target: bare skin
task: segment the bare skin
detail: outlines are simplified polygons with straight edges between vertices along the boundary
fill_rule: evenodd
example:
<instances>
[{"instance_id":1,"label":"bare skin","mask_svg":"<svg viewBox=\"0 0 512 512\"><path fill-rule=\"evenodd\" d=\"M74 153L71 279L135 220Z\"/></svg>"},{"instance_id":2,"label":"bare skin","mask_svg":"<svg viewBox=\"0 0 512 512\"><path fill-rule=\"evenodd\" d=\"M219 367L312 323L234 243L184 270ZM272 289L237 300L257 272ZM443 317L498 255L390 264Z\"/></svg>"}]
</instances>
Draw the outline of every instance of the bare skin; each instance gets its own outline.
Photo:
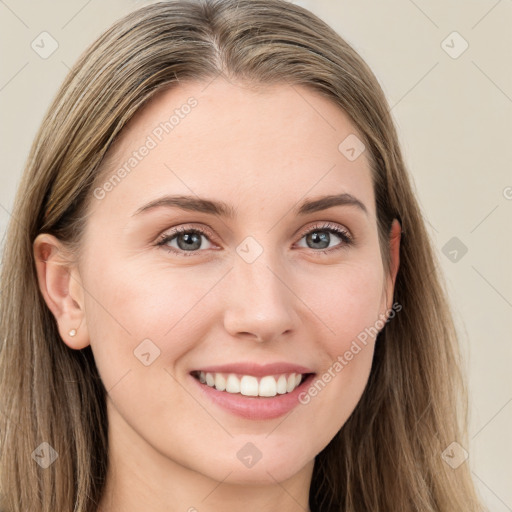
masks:
<instances>
[{"instance_id":1,"label":"bare skin","mask_svg":"<svg viewBox=\"0 0 512 512\"><path fill-rule=\"evenodd\" d=\"M33 245L41 291L56 319L63 342L76 351L90 345L107 393L110 466L105 493L98 509L104 512L150 510L154 512L189 511L306 512L315 457L330 441L351 415L367 384L376 340L374 336L307 404L299 404L286 415L273 419L255 420L239 417L207 399L189 373L204 366L246 361L263 364L280 361L307 366L321 378L350 347L359 334L390 313L399 258L400 225L394 221L390 238L392 273L385 274L378 239L374 194L366 151L351 162L337 147L349 135L358 133L344 112L325 98L305 88L277 85L260 92L219 78L210 83L183 83L158 95L132 119L111 154L112 176L151 136L157 143L120 182L103 188L93 199L78 263L66 263L64 246L50 234L39 235ZM163 206L133 215L138 209L164 194L187 195L225 202L237 212L233 218ZM367 210L348 203L298 216L293 209L306 200L341 193L352 194ZM197 102L162 139L158 142L154 129L192 96ZM261 453L261 459L249 468L236 455L249 442ZM177 227L207 230L186 243L182 232L158 247L158 242ZM148 350L155 359L147 366L133 354L144 340L151 340ZM326 223L352 236L352 244L324 227ZM249 263L240 247L260 256Z\"/></svg>"}]
</instances>

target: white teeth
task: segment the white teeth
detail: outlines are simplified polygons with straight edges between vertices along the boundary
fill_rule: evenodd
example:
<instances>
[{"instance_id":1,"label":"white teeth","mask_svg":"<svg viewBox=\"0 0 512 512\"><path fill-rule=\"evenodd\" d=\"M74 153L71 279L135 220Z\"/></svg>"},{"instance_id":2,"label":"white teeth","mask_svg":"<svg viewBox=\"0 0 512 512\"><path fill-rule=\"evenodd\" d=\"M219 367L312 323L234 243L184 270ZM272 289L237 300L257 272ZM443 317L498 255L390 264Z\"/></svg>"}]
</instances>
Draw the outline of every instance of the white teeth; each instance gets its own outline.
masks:
<instances>
[{"instance_id":1,"label":"white teeth","mask_svg":"<svg viewBox=\"0 0 512 512\"><path fill-rule=\"evenodd\" d=\"M259 389L257 377L244 375L241 380L240 391L241 394L247 396L258 396Z\"/></svg>"},{"instance_id":2,"label":"white teeth","mask_svg":"<svg viewBox=\"0 0 512 512\"><path fill-rule=\"evenodd\" d=\"M291 374L288 378L287 383L287 388L286 386L287 392L291 392L294 389L295 385L295 374Z\"/></svg>"},{"instance_id":3,"label":"white teeth","mask_svg":"<svg viewBox=\"0 0 512 512\"><path fill-rule=\"evenodd\" d=\"M215 383L215 381L214 376L210 373L206 373L206 384L211 387L213 387Z\"/></svg>"},{"instance_id":4,"label":"white teeth","mask_svg":"<svg viewBox=\"0 0 512 512\"><path fill-rule=\"evenodd\" d=\"M248 375L244 375L240 378L233 374L228 374L204 372L200 371L199 376L200 382L221 391L225 391L234 394L239 393L245 396L253 396L272 397L281 394L289 393L299 386L302 380L302 375L294 373L287 375L282 374L276 377L272 375L265 376L259 379L256 377Z\"/></svg>"},{"instance_id":5,"label":"white teeth","mask_svg":"<svg viewBox=\"0 0 512 512\"><path fill-rule=\"evenodd\" d=\"M277 383L277 393L280 394L285 394L287 391L287 379L285 375L281 375L278 380Z\"/></svg>"},{"instance_id":6,"label":"white teeth","mask_svg":"<svg viewBox=\"0 0 512 512\"><path fill-rule=\"evenodd\" d=\"M217 390L224 391L226 388L226 381L225 377L222 374L218 373L215 376L215 382L214 380L215 387Z\"/></svg>"},{"instance_id":7,"label":"white teeth","mask_svg":"<svg viewBox=\"0 0 512 512\"><path fill-rule=\"evenodd\" d=\"M226 387L225 391L229 392L230 393L240 393L240 380L234 375L230 374L227 379Z\"/></svg>"},{"instance_id":8,"label":"white teeth","mask_svg":"<svg viewBox=\"0 0 512 512\"><path fill-rule=\"evenodd\" d=\"M277 384L276 379L272 376L266 376L261 379L259 386L259 395L269 397L275 396L277 393Z\"/></svg>"}]
</instances>

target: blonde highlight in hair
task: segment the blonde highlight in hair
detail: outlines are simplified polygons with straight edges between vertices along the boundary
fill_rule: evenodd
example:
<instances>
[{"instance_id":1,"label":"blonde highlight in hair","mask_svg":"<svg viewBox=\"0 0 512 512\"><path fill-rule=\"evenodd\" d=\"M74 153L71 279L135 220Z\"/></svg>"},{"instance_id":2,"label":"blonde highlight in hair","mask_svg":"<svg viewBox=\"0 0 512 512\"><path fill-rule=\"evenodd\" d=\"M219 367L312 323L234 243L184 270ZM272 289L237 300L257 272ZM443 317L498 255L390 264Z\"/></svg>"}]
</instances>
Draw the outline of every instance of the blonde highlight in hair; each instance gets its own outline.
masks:
<instances>
[{"instance_id":1,"label":"blonde highlight in hair","mask_svg":"<svg viewBox=\"0 0 512 512\"><path fill-rule=\"evenodd\" d=\"M0 508L2 512L96 511L103 491L108 467L108 444L105 393L90 347L79 351L68 348L60 338L56 323L39 290L32 245L39 232L54 234L79 258L81 236L86 225L93 188L100 176L107 152L133 115L155 94L182 81L211 81L221 73L228 79L258 86L283 83L305 86L327 97L347 113L363 138L371 159L380 242L385 268L389 271L390 260L388 242L392 219L399 218L403 231L394 299L403 309L380 331L368 384L356 409L334 438L316 457L310 493L310 507L313 512L474 512L482 510L466 463L454 470L442 460L441 454L453 440L467 446L467 397L456 333L433 250L410 182L386 99L373 73L356 52L336 32L307 10L282 0L185 0L159 2L139 9L120 19L84 52L63 83L45 117L31 149L15 202L6 240L1 278L0 349ZM59 460L43 471L32 459L31 453L45 441L57 451Z\"/></svg>"}]
</instances>

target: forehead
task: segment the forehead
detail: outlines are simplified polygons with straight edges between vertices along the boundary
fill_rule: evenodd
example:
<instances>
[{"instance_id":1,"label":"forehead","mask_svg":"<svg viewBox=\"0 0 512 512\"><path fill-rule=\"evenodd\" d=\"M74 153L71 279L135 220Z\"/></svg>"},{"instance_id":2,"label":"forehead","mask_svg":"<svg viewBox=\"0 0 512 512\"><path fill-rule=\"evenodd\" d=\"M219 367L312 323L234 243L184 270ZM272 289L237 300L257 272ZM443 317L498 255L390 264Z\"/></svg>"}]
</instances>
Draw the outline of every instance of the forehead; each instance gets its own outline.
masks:
<instances>
[{"instance_id":1,"label":"forehead","mask_svg":"<svg viewBox=\"0 0 512 512\"><path fill-rule=\"evenodd\" d=\"M109 152L99 186L110 181L109 192L102 202L134 210L145 200L150 200L167 193L207 196L234 204L246 199L259 202L261 206L280 205L288 197L295 202L303 197L326 194L351 193L365 202L370 211L373 207L373 189L367 151L363 149L361 136L344 111L318 92L301 86L282 84L256 88L228 82L220 77L210 82L187 82L159 92L133 117Z\"/></svg>"}]
</instances>

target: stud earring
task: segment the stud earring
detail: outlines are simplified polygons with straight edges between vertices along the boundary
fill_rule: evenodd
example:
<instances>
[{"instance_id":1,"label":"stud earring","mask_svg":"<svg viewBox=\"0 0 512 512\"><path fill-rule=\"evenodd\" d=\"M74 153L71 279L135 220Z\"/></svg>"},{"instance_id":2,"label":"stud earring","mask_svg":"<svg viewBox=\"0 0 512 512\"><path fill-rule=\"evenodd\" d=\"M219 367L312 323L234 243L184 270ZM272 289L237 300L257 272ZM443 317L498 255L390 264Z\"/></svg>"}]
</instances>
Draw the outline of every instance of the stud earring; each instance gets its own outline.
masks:
<instances>
[{"instance_id":1,"label":"stud earring","mask_svg":"<svg viewBox=\"0 0 512 512\"><path fill-rule=\"evenodd\" d=\"M69 331L69 336L74 337L77 333L76 329L73 329Z\"/></svg>"}]
</instances>

